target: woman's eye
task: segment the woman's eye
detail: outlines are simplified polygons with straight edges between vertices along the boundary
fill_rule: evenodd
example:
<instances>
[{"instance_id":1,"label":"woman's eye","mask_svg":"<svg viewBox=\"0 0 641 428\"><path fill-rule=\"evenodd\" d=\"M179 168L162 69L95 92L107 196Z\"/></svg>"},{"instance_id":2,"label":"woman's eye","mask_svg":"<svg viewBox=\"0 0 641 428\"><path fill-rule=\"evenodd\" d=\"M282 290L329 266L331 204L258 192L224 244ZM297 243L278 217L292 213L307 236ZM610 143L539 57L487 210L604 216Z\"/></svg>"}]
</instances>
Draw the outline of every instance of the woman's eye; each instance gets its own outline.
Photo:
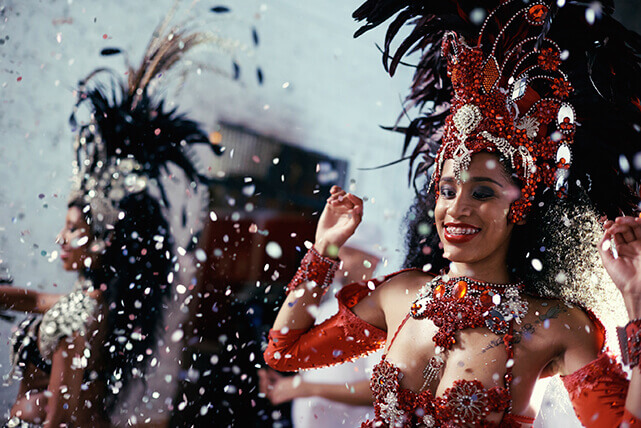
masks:
<instances>
[{"instance_id":1,"label":"woman's eye","mask_svg":"<svg viewBox=\"0 0 641 428\"><path fill-rule=\"evenodd\" d=\"M472 194L473 197L477 199L486 199L495 196L495 193L491 188L483 186L484 187L475 188Z\"/></svg>"},{"instance_id":2,"label":"woman's eye","mask_svg":"<svg viewBox=\"0 0 641 428\"><path fill-rule=\"evenodd\" d=\"M440 192L440 193L443 197L447 199L454 198L456 194L454 190L452 188L448 187L441 187Z\"/></svg>"}]
</instances>

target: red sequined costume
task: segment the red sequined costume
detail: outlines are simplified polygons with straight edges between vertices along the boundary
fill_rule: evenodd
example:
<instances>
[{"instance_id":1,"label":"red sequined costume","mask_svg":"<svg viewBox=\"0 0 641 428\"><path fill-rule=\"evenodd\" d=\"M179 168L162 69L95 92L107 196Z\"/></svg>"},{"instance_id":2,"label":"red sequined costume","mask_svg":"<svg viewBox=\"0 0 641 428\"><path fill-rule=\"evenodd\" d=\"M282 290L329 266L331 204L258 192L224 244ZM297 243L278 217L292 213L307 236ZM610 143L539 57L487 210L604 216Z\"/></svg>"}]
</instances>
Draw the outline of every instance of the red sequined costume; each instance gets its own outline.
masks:
<instances>
[{"instance_id":1,"label":"red sequined costume","mask_svg":"<svg viewBox=\"0 0 641 428\"><path fill-rule=\"evenodd\" d=\"M532 418L506 413L499 424L486 421L484 416L494 412L504 412L509 408L511 401L508 387L494 387L486 390L480 382L459 380L440 397L436 397L428 390L418 393L399 387L400 369L383 358L374 368L371 383L373 393L376 419L365 423L361 427L412 427L417 426L454 427L469 423L484 427L514 427L527 426L533 423ZM308 330L291 330L284 334L272 329L269 333L269 344L264 353L265 361L273 368L282 371L294 371L337 364L354 359L384 347L387 333L357 317L350 309L371 292L371 283L376 287L404 270L383 278L373 279L368 284L363 282L347 285L338 293L339 311L335 316ZM604 352L598 359L563 379L578 417L586 427L616 427L620 426L641 427L641 421L629 413L624 407L628 384L625 374L618 363Z\"/></svg>"}]
</instances>

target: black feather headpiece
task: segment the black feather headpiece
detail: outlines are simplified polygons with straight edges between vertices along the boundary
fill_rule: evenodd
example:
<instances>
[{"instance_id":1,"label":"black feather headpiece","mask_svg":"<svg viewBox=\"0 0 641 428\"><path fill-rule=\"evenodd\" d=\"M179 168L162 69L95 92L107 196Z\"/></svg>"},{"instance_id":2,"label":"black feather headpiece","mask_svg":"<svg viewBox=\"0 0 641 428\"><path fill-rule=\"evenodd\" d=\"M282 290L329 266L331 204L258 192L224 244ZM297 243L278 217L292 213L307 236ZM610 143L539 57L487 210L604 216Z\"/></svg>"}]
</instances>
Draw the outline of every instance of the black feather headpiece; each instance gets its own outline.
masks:
<instances>
[{"instance_id":1,"label":"black feather headpiece","mask_svg":"<svg viewBox=\"0 0 641 428\"><path fill-rule=\"evenodd\" d=\"M78 101L69 120L77 135L75 147L77 154L75 187L71 199L83 198L96 211L102 214L93 224L95 235L101 238L116 219L119 201L126 195L145 190L151 179L158 187L164 203L168 206L169 202L159 178L167 172L170 162L182 169L189 181L208 183L209 178L197 170L192 160L191 148L199 144L210 148L215 154L220 155L224 149L219 145L212 144L207 135L196 122L188 119L174 109L166 109L163 100L152 95L152 87L156 79L168 71L191 49L210 40L208 34L197 32L190 33L175 27L167 28L169 20L165 20L156 29L139 67L128 66L126 83L122 82L113 71L106 69L96 69L80 82L77 94ZM88 123L78 125L76 115L78 108L87 103L92 116ZM106 82L95 82L98 75L108 74L111 78Z\"/></svg>"},{"instance_id":2,"label":"black feather headpiece","mask_svg":"<svg viewBox=\"0 0 641 428\"><path fill-rule=\"evenodd\" d=\"M172 68L191 48L211 40L207 34L167 27L170 16L155 30L139 68L128 66L127 83L122 82L111 70L97 69L81 81L77 92L78 100L69 121L76 132L75 186L68 205L80 207L87 215L93 237L89 250L99 254L99 264L85 273L101 291L107 313L104 343L99 351L106 366L104 379L107 390L104 406L108 417L126 392L133 378L143 379L157 346L158 333L163 319L163 305L171 289L172 267L176 261L173 256L173 241L169 225L160 200L168 207L169 201L160 179L171 163L178 166L193 183L207 183L211 180L195 166L190 149L198 144L207 146L216 154L222 154L222 147L210 143L207 134L194 122L172 109L167 109L163 100L153 95L152 88L158 78ZM92 117L86 123L77 124L76 114L80 105L88 106ZM107 74L109 80L96 82L96 76ZM159 199L151 187L157 188L161 195ZM111 49L106 54L120 53L118 49Z\"/></svg>"}]
</instances>

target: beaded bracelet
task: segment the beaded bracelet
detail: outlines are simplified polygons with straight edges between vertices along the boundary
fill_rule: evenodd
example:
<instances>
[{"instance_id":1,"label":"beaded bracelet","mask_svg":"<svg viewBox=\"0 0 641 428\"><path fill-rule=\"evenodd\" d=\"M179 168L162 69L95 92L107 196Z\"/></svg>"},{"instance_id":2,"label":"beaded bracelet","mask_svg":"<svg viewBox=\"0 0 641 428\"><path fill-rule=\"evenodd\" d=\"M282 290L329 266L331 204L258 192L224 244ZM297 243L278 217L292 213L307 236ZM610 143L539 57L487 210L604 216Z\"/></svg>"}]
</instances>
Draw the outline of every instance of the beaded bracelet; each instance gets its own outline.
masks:
<instances>
[{"instance_id":1,"label":"beaded bracelet","mask_svg":"<svg viewBox=\"0 0 641 428\"><path fill-rule=\"evenodd\" d=\"M286 294L289 294L292 290L296 289L299 285L304 283L313 282L323 290L326 290L332 282L335 274L340 265L340 260L333 259L321 256L312 246L302 259L301 264L292 280L288 285Z\"/></svg>"},{"instance_id":2,"label":"beaded bracelet","mask_svg":"<svg viewBox=\"0 0 641 428\"><path fill-rule=\"evenodd\" d=\"M638 366L641 358L641 318L632 320L624 327L617 327L617 334L621 350L623 362L631 368Z\"/></svg>"}]
</instances>

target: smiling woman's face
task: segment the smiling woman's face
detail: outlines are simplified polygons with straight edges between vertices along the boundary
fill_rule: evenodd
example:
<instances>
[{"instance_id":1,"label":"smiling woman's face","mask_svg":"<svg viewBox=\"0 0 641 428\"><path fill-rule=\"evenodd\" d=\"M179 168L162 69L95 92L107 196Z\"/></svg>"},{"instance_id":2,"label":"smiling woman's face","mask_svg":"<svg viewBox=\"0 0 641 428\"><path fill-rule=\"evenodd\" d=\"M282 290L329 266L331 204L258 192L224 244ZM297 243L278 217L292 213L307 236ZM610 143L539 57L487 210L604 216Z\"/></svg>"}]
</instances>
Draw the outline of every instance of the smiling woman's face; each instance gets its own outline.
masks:
<instances>
[{"instance_id":1,"label":"smiling woman's face","mask_svg":"<svg viewBox=\"0 0 641 428\"><path fill-rule=\"evenodd\" d=\"M519 189L510 178L496 156L488 153L473 154L469 170L462 172L460 181L455 178L452 160L445 160L439 184L439 196L436 201L435 214L436 227L444 250L444 257L453 262L473 264L484 263L505 263L512 231L514 225L507 220L510 204L518 198L520 193Z\"/></svg>"},{"instance_id":2,"label":"smiling woman's face","mask_svg":"<svg viewBox=\"0 0 641 428\"><path fill-rule=\"evenodd\" d=\"M58 241L61 247L61 259L63 264L63 268L68 271L75 271L79 270L85 265L85 261L89 254L88 250L89 244L92 239L90 229L80 208L72 206L68 208L65 225L58 235Z\"/></svg>"}]
</instances>

